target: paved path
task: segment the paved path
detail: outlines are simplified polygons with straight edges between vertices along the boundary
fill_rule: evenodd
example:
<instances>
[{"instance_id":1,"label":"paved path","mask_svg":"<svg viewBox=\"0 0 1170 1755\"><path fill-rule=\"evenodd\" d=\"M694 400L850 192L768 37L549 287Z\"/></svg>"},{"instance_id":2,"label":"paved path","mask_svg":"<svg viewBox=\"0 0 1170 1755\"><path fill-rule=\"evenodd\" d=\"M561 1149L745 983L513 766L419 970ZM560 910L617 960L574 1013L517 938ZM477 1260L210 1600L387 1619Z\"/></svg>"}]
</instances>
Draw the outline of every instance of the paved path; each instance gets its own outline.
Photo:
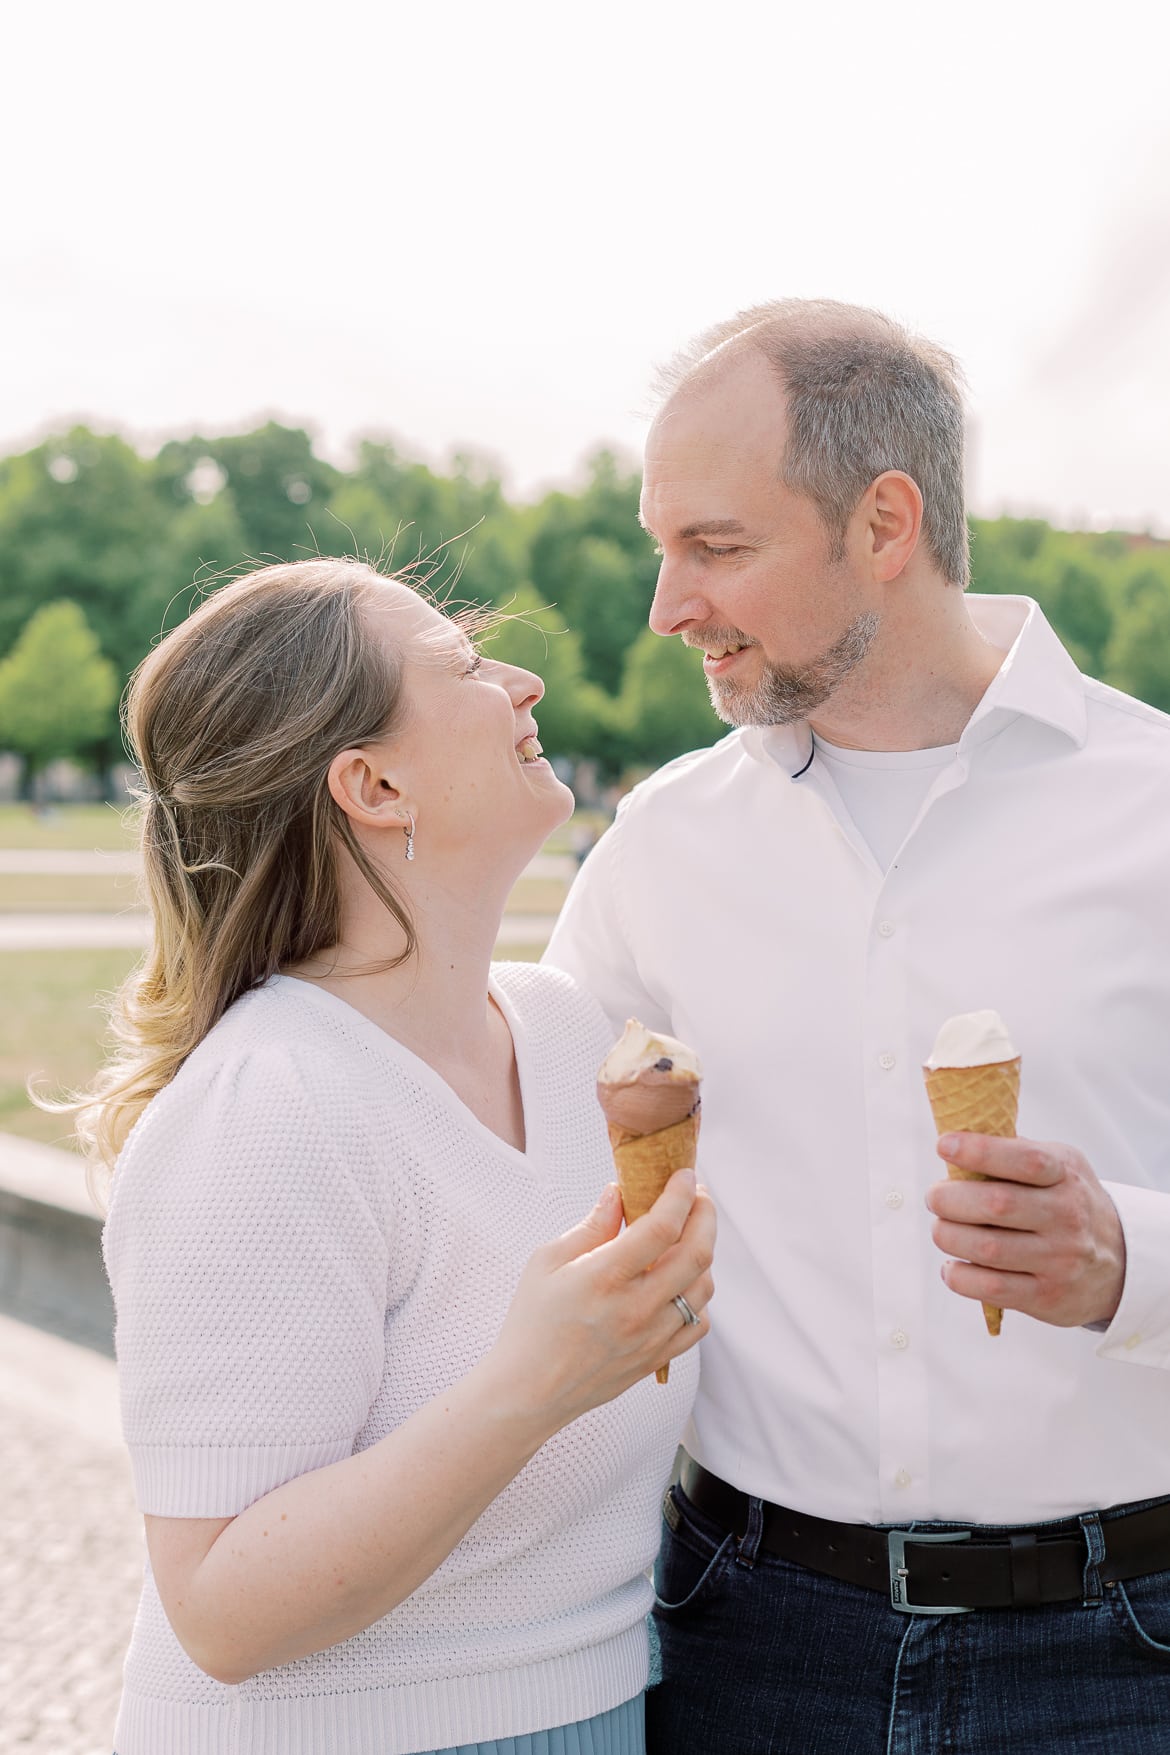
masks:
<instances>
[{"instance_id":1,"label":"paved path","mask_svg":"<svg viewBox=\"0 0 1170 1755\"><path fill-rule=\"evenodd\" d=\"M122 1664L140 1588L144 1547L118 1424L114 1365L99 1355L0 1316L0 1426L3 1430L3 1491L0 1498L0 1743L5 1755L110 1755Z\"/></svg>"},{"instance_id":2,"label":"paved path","mask_svg":"<svg viewBox=\"0 0 1170 1755\"><path fill-rule=\"evenodd\" d=\"M148 916L136 910L117 914L0 913L0 950L91 949L137 949L146 946L149 936ZM530 945L543 947L548 942L556 915L546 914L510 914L505 916L497 942L502 953L506 954L509 947Z\"/></svg>"},{"instance_id":3,"label":"paved path","mask_svg":"<svg viewBox=\"0 0 1170 1755\"><path fill-rule=\"evenodd\" d=\"M140 869L139 856L133 852L60 850L46 849L0 849L0 875L46 875L87 876L136 875Z\"/></svg>"},{"instance_id":4,"label":"paved path","mask_svg":"<svg viewBox=\"0 0 1170 1755\"><path fill-rule=\"evenodd\" d=\"M118 912L82 913L0 912L0 950L91 949L141 949L149 942L148 916L136 908ZM119 854L0 850L0 874L41 875L86 875L137 870L136 855ZM550 935L556 914L506 914L497 943L502 951L521 945L544 947ZM569 882L576 871L576 861L567 855L538 855L526 869L524 877Z\"/></svg>"},{"instance_id":5,"label":"paved path","mask_svg":"<svg viewBox=\"0 0 1170 1755\"><path fill-rule=\"evenodd\" d=\"M67 876L136 875L140 869L139 856L134 852L33 849L0 849L0 875L63 875ZM524 876L535 878L554 878L569 882L577 868L577 861L569 855L538 854L526 869Z\"/></svg>"}]
</instances>

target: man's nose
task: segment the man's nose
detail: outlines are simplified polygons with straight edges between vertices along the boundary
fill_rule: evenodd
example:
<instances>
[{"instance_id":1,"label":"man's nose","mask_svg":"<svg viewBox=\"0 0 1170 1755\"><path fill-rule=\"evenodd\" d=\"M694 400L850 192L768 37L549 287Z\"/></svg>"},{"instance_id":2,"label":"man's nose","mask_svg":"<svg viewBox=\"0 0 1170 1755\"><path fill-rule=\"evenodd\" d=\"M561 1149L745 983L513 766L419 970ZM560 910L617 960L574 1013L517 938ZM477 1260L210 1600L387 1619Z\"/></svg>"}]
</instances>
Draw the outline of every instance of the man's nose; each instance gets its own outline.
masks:
<instances>
[{"instance_id":1,"label":"man's nose","mask_svg":"<svg viewBox=\"0 0 1170 1755\"><path fill-rule=\"evenodd\" d=\"M710 619L709 607L687 579L685 569L676 562L664 559L660 567L656 588L649 615L649 625L656 634L667 636L680 633L684 628Z\"/></svg>"}]
</instances>

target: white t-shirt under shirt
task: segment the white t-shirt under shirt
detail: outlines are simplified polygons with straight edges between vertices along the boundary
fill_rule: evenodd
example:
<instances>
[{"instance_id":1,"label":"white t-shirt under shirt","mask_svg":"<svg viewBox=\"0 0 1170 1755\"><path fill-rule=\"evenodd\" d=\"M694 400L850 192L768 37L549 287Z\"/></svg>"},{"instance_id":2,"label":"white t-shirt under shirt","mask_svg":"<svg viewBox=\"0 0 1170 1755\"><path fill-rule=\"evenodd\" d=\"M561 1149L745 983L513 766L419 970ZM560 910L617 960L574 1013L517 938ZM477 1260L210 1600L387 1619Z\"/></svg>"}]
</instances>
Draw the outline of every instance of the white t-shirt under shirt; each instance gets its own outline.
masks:
<instances>
[{"instance_id":1,"label":"white t-shirt under shirt","mask_svg":"<svg viewBox=\"0 0 1170 1755\"><path fill-rule=\"evenodd\" d=\"M915 822L938 773L953 761L958 745L894 752L846 749L814 736L814 759L826 766L847 812L883 872L887 871Z\"/></svg>"},{"instance_id":2,"label":"white t-shirt under shirt","mask_svg":"<svg viewBox=\"0 0 1170 1755\"><path fill-rule=\"evenodd\" d=\"M139 1119L115 1170L104 1248L115 1298L123 1422L142 1511L165 1517L230 1517L286 1480L371 1446L473 1367L494 1341L531 1251L581 1220L613 1173L606 1129L595 1099L595 1072L613 1037L596 1004L555 970L500 964L492 985L515 1039L527 1137L523 1154L486 1129L435 1072L347 1004L303 982L280 977L236 1003ZM647 1678L648 1569L658 1547L660 1498L697 1383L696 1352L674 1362L666 1388L649 1379L550 1438L426 1582L385 1618L340 1645L230 1687L212 1680L186 1657L166 1619L149 1568L130 1649L115 1745L123 1755L387 1755L522 1734L602 1713L639 1693Z\"/></svg>"}]
</instances>

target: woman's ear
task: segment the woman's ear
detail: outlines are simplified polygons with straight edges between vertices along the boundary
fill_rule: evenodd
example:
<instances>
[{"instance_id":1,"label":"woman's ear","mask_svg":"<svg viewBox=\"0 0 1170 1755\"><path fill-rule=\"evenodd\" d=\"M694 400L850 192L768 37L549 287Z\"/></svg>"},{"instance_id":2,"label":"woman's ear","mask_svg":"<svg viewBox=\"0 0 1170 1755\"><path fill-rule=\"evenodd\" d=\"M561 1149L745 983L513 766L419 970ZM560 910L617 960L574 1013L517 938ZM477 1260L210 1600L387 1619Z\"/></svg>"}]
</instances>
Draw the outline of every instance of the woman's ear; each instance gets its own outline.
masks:
<instances>
[{"instance_id":1,"label":"woman's ear","mask_svg":"<svg viewBox=\"0 0 1170 1755\"><path fill-rule=\"evenodd\" d=\"M328 786L334 801L354 823L375 829L401 829L407 808L394 778L374 747L346 749L335 756L328 771Z\"/></svg>"}]
</instances>

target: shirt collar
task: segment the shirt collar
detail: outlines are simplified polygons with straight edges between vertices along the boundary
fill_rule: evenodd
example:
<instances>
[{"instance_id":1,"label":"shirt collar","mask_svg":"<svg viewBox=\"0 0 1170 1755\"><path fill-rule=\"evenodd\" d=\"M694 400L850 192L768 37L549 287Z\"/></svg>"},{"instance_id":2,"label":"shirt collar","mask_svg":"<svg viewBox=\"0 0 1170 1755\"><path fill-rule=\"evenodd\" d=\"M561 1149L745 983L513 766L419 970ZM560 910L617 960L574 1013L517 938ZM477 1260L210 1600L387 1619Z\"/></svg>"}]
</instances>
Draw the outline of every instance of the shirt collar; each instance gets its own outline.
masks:
<instances>
[{"instance_id":1,"label":"shirt collar","mask_svg":"<svg viewBox=\"0 0 1170 1755\"><path fill-rule=\"evenodd\" d=\"M972 620L984 638L1006 653L1002 665L972 715L960 738L960 750L969 749L997 734L1012 719L1021 715L1056 729L1079 747L1086 741L1087 725L1083 678L1037 604L1027 597L967 594ZM813 748L810 728L804 722L793 726L752 727L744 733L745 746L755 758L773 763L798 780L807 771Z\"/></svg>"}]
</instances>

